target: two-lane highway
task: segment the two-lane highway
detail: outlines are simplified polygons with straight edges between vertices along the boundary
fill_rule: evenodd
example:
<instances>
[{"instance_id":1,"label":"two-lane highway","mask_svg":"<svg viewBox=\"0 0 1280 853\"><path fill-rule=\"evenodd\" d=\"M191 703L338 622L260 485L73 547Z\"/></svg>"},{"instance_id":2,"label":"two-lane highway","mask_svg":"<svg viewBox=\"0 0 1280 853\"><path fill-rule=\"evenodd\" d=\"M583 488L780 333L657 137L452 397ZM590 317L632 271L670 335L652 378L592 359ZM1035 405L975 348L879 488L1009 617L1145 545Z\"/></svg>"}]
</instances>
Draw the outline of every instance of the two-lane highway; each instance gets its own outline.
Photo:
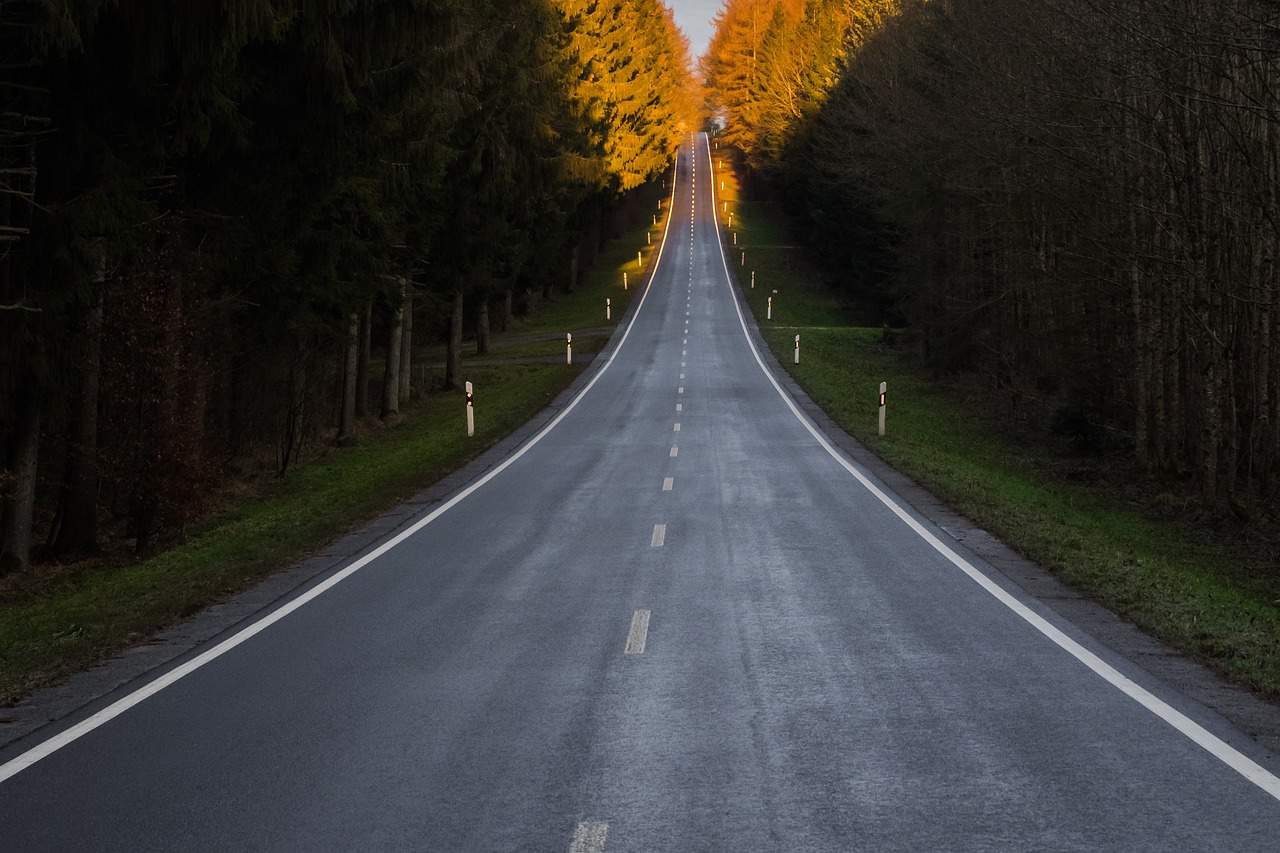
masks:
<instances>
[{"instance_id":1,"label":"two-lane highway","mask_svg":"<svg viewBox=\"0 0 1280 853\"><path fill-rule=\"evenodd\" d=\"M1015 592L827 445L782 394L757 357L727 275L716 224L713 164L701 135L680 151L669 228L657 269L622 341L574 404L532 443L384 548L231 637L80 725L44 735L0 757L0 850L275 850L572 851L1275 850L1280 828L1276 759Z\"/></svg>"}]
</instances>

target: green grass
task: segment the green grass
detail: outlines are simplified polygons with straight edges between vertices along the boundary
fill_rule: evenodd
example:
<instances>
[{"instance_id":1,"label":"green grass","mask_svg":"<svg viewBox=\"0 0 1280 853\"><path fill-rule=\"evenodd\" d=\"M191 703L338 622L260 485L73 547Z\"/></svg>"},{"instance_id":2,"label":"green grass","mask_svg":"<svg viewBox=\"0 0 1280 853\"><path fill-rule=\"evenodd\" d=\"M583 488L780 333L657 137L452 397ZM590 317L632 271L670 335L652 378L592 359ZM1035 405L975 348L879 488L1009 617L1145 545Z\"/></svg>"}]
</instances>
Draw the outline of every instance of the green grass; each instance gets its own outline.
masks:
<instances>
[{"instance_id":1,"label":"green grass","mask_svg":"<svg viewBox=\"0 0 1280 853\"><path fill-rule=\"evenodd\" d=\"M752 249L756 246L787 245L784 216L771 204L740 201L733 185L726 192L749 264L734 268L770 349L804 389L834 420L876 454L1024 554L1118 614L1239 683L1275 698L1280 690L1280 581L1227 543L1208 544L1178 523L1148 514L1105 488L1066 481L1053 472L1053 450L1002 434L976 399L956 388L932 382L911 358L883 343L883 331L848 325L848 312L796 250ZM889 384L888 436L877 436L877 394L881 380ZM802 335L802 365L792 365L793 338ZM774 320L765 320L765 298L776 287ZM749 271L757 271L757 290L749 290Z\"/></svg>"},{"instance_id":2,"label":"green grass","mask_svg":"<svg viewBox=\"0 0 1280 853\"><path fill-rule=\"evenodd\" d=\"M355 448L330 449L294 468L286 479L204 521L184 543L138 563L98 566L67 572L38 587L11 595L0 607L0 704L11 704L34 689L53 682L250 585L255 580L303 556L443 477L527 421L567 386L588 361L585 351L572 368L554 364L502 364L462 366L477 392L477 435L465 436L463 396L457 392L437 392L406 407L401 424L366 435ZM645 244L643 226L611 241L574 294L560 295L531 317L518 320L509 335L605 327L603 308L606 295L614 301L613 323L618 323L637 288L622 291L622 270L639 280L634 249ZM536 352L563 353L562 340L515 347ZM513 357L512 350L496 349L489 359ZM598 335L590 339L595 350L604 342ZM646 263L657 249L646 249Z\"/></svg>"}]
</instances>

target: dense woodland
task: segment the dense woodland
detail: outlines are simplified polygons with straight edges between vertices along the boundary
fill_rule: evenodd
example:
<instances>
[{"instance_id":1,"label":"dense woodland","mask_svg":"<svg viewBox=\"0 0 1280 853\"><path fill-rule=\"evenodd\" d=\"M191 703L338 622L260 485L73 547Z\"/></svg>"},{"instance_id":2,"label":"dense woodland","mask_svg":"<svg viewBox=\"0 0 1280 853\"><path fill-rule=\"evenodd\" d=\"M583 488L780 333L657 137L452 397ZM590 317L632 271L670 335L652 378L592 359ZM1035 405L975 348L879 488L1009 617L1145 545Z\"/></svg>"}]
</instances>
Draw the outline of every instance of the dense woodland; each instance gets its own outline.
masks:
<instances>
[{"instance_id":1,"label":"dense woodland","mask_svg":"<svg viewBox=\"0 0 1280 853\"><path fill-rule=\"evenodd\" d=\"M780 192L852 295L877 298L903 320L934 369L982 375L1006 405L1124 455L1150 477L1248 517L1276 504L1280 464L1280 5L1258 0L727 0L703 67L711 103L759 182Z\"/></svg>"},{"instance_id":2,"label":"dense woodland","mask_svg":"<svg viewBox=\"0 0 1280 853\"><path fill-rule=\"evenodd\" d=\"M298 0L0 0L0 490L3 494L0 573L25 569L33 557L66 561L95 551L107 525L131 538L140 554L202 510L202 500L241 459L267 453L283 473L306 442L329 436L348 443L360 417L394 419L422 373L411 369L415 343L448 341L447 383L456 383L464 325L484 348L489 331L575 283L636 191L668 168L678 143L698 122L686 44L660 0Z\"/></svg>"}]
</instances>

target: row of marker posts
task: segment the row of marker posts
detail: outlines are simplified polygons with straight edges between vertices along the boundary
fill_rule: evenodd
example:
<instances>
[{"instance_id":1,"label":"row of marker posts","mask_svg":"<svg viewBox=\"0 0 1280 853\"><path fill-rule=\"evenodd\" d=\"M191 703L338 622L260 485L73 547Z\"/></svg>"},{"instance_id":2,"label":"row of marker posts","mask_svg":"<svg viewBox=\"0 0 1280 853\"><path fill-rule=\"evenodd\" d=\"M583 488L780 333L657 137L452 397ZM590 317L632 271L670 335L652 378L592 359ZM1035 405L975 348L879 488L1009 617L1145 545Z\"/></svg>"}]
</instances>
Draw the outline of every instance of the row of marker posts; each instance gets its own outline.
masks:
<instances>
[{"instance_id":1,"label":"row of marker posts","mask_svg":"<svg viewBox=\"0 0 1280 853\"><path fill-rule=\"evenodd\" d=\"M572 333L566 333L566 365L572 365ZM605 297L605 321L612 321L612 311L611 298ZM629 273L623 270L623 288L625 292L629 289ZM637 266L643 269L643 250L637 250ZM652 246L652 232L646 230L646 244ZM655 212L652 223L656 226L658 222L658 216ZM662 201L658 200L658 210L662 210Z\"/></svg>"},{"instance_id":2,"label":"row of marker posts","mask_svg":"<svg viewBox=\"0 0 1280 853\"><path fill-rule=\"evenodd\" d=\"M878 434L883 437L886 433L887 382L881 382L879 390L878 419ZM795 334L793 344L793 363L799 366L801 335ZM722 212L727 218L728 227L732 230L734 214L728 210L728 200L723 200L722 205ZM771 321L773 310L773 297L779 292L775 289L767 299L766 308L766 319ZM756 286L756 271L752 270L750 274L750 289L754 290ZM738 246L738 232L732 231L733 246ZM745 268L746 254L744 249L741 253L741 265ZM721 190L724 191L724 181L721 180ZM723 160L719 166L723 170Z\"/></svg>"},{"instance_id":3,"label":"row of marker posts","mask_svg":"<svg viewBox=\"0 0 1280 853\"><path fill-rule=\"evenodd\" d=\"M467 435L476 435L475 394L474 388L469 381L466 385L467 401ZM886 410L888 398L888 382L882 382L879 391L879 413L877 426L879 434L884 435L884 410ZM573 332L567 332L564 336L564 364L573 365ZM765 303L765 319L773 320L773 297L778 294L775 288ZM604 320L613 320L613 299L604 297ZM800 337L798 333L795 339L794 362L800 365ZM644 250L636 250L636 265L644 269ZM622 272L622 290L627 289L627 273ZM751 289L755 290L755 269L751 273ZM649 232L645 232L645 238L653 246L652 237ZM742 266L746 266L746 251L742 255ZM737 231L733 235L733 245L737 246ZM653 222L658 225L658 215L654 214ZM662 200L658 200L658 210L662 210ZM728 201L724 205L724 210L728 211ZM732 224L732 213L729 220Z\"/></svg>"},{"instance_id":4,"label":"row of marker posts","mask_svg":"<svg viewBox=\"0 0 1280 853\"><path fill-rule=\"evenodd\" d=\"M465 399L467 435L472 438L475 433L474 390L472 382L468 381L465 384ZM886 436L887 382L881 382L879 390L878 423L878 436ZM566 333L566 365L572 365L572 333ZM800 334L794 337L794 364L800 364Z\"/></svg>"},{"instance_id":5,"label":"row of marker posts","mask_svg":"<svg viewBox=\"0 0 1280 853\"><path fill-rule=\"evenodd\" d=\"M465 384L465 406L467 433L468 437L473 437L475 432L474 397L474 387L468 380ZM566 365L571 366L573 362L572 333L566 333ZM605 297L605 319L610 322L612 318L612 309L611 298ZM637 253L637 266L643 271L643 250L639 249ZM624 270L623 275L623 287L625 292L629 287L629 274ZM652 232L646 230L646 244L652 247ZM658 223L658 213L654 213L652 222L655 227ZM659 199L657 203L657 209L661 213L663 200Z\"/></svg>"}]
</instances>

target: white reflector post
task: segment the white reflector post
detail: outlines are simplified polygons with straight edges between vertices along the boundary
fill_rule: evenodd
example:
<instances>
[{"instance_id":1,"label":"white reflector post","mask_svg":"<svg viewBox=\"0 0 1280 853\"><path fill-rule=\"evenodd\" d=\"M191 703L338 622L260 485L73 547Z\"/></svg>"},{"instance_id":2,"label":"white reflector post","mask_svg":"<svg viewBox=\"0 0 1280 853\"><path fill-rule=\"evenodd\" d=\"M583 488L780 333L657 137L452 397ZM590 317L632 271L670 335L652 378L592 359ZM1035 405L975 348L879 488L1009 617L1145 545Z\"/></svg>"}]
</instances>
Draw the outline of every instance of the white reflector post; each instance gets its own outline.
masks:
<instances>
[{"instance_id":1,"label":"white reflector post","mask_svg":"<svg viewBox=\"0 0 1280 853\"><path fill-rule=\"evenodd\" d=\"M881 382L879 390L878 433L881 437L886 434L886 413L887 391L887 382Z\"/></svg>"},{"instance_id":2,"label":"white reflector post","mask_svg":"<svg viewBox=\"0 0 1280 853\"><path fill-rule=\"evenodd\" d=\"M474 410L474 398L473 385L469 380L465 384L467 433L469 437L474 436L475 429Z\"/></svg>"},{"instance_id":3,"label":"white reflector post","mask_svg":"<svg viewBox=\"0 0 1280 853\"><path fill-rule=\"evenodd\" d=\"M566 350L566 365L572 365L572 334L567 332L566 337L567 352Z\"/></svg>"},{"instance_id":4,"label":"white reflector post","mask_svg":"<svg viewBox=\"0 0 1280 853\"><path fill-rule=\"evenodd\" d=\"M794 340L794 362L796 365L800 364L800 335L796 334Z\"/></svg>"}]
</instances>

